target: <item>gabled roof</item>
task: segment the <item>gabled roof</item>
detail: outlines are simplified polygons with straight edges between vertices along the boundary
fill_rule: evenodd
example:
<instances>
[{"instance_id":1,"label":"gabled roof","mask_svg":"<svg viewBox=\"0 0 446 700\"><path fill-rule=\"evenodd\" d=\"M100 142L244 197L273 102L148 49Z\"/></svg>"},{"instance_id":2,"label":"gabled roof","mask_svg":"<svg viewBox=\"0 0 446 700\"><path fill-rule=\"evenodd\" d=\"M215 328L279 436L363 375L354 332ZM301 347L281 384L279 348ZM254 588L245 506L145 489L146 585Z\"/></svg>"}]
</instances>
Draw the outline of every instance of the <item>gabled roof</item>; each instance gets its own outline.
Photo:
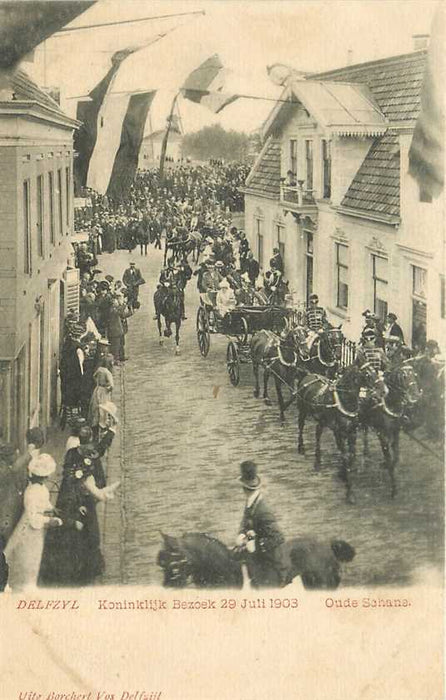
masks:
<instances>
[{"instance_id":1,"label":"gabled roof","mask_svg":"<svg viewBox=\"0 0 446 700\"><path fill-rule=\"evenodd\" d=\"M346 67L309 76L309 80L324 80L361 83L367 85L385 117L391 122L407 122L416 120L420 109L420 95L428 51L422 50L413 53L401 55Z\"/></svg>"},{"instance_id":2,"label":"gabled roof","mask_svg":"<svg viewBox=\"0 0 446 700\"><path fill-rule=\"evenodd\" d=\"M398 218L400 213L400 153L398 131L390 130L383 136L375 139L365 159L357 172L344 197L341 206L351 209L387 217Z\"/></svg>"},{"instance_id":3,"label":"gabled roof","mask_svg":"<svg viewBox=\"0 0 446 700\"><path fill-rule=\"evenodd\" d=\"M280 193L281 153L281 142L270 138L263 148L246 181L246 189L253 194L258 194L273 199L279 199Z\"/></svg>"},{"instance_id":4,"label":"gabled roof","mask_svg":"<svg viewBox=\"0 0 446 700\"><path fill-rule=\"evenodd\" d=\"M354 83L306 80L292 81L290 86L293 94L316 120L320 124L325 127L333 134L346 135L375 135L384 133L387 127L386 119L380 110L367 86Z\"/></svg>"}]
</instances>

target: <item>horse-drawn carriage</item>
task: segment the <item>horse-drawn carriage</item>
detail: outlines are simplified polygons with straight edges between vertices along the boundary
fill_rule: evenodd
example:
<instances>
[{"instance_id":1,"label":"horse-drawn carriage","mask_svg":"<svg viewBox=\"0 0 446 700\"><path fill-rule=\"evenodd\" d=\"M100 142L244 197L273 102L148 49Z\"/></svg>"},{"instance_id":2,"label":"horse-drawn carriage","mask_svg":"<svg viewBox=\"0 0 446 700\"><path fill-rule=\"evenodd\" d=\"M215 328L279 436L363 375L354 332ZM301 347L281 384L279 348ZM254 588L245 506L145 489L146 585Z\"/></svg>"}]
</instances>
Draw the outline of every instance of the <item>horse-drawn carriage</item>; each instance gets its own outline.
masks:
<instances>
[{"instance_id":1,"label":"horse-drawn carriage","mask_svg":"<svg viewBox=\"0 0 446 700\"><path fill-rule=\"evenodd\" d=\"M251 363L250 340L253 334L260 330L268 330L279 335L293 324L295 312L293 308L269 305L249 306L237 306L222 317L217 311L209 293L201 295L196 324L198 346L202 356L206 357L209 352L211 335L217 334L224 335L229 339L226 355L226 361L227 369L231 383L236 387L240 382L240 365Z\"/></svg>"}]
</instances>

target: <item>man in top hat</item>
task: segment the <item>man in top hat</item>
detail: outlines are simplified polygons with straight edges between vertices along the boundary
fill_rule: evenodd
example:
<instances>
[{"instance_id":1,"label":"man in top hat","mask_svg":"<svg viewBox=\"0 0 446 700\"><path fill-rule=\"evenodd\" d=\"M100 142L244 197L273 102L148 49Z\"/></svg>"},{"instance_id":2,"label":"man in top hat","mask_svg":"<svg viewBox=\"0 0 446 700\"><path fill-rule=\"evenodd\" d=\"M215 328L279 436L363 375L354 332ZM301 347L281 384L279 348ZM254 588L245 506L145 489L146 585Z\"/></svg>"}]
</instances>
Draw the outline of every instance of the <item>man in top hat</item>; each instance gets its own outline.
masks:
<instances>
[{"instance_id":1,"label":"man in top hat","mask_svg":"<svg viewBox=\"0 0 446 700\"><path fill-rule=\"evenodd\" d=\"M236 542L237 546L247 552L247 566L252 585L256 587L265 587L284 586L287 582L287 567L284 556L283 547L285 540L274 515L265 504L261 490L261 481L257 473L257 466L255 462L245 461L240 464L241 475L239 479L246 497L246 502L239 533Z\"/></svg>"},{"instance_id":2,"label":"man in top hat","mask_svg":"<svg viewBox=\"0 0 446 700\"><path fill-rule=\"evenodd\" d=\"M247 273L249 277L251 283L254 287L256 281L259 274L260 268L258 261L254 257L253 252L249 250L247 253L245 260L241 265L241 269L242 273Z\"/></svg>"},{"instance_id":3,"label":"man in top hat","mask_svg":"<svg viewBox=\"0 0 446 700\"><path fill-rule=\"evenodd\" d=\"M270 269L279 271L282 275L284 272L284 262L280 252L279 248L275 247L273 250L273 256L270 260Z\"/></svg>"},{"instance_id":4,"label":"man in top hat","mask_svg":"<svg viewBox=\"0 0 446 700\"><path fill-rule=\"evenodd\" d=\"M146 282L143 278L139 269L134 262L130 262L130 266L124 272L122 280L128 289L128 296L129 304L133 310L137 309L140 305L138 300L139 292L139 287Z\"/></svg>"},{"instance_id":5,"label":"man in top hat","mask_svg":"<svg viewBox=\"0 0 446 700\"><path fill-rule=\"evenodd\" d=\"M391 337L398 337L404 344L404 335L401 326L397 322L397 316L393 312L389 312L387 316L386 325L384 333L384 340L388 339Z\"/></svg>"}]
</instances>

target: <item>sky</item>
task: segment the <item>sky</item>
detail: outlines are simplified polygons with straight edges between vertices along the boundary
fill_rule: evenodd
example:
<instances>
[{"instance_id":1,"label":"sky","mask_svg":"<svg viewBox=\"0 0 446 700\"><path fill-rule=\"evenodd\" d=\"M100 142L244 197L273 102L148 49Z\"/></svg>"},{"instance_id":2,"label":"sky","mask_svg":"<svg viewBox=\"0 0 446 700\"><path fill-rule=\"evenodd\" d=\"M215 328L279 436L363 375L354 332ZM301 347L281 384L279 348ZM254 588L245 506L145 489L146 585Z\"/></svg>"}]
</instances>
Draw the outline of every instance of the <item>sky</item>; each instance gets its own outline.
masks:
<instances>
[{"instance_id":1,"label":"sky","mask_svg":"<svg viewBox=\"0 0 446 700\"><path fill-rule=\"evenodd\" d=\"M238 93L264 98L239 100L216 116L204 108L184 100L180 102L179 108L184 131L194 131L208 124L219 123L224 127L249 132L261 127L281 90L269 81L265 66L276 63L286 63L299 70L315 72L412 51L412 34L430 33L430 23L439 0L202 0L100 0L71 23L72 27L89 24L204 10L205 15L181 16L138 23L85 30L54 36L36 50L34 63L23 66L38 83L61 87L63 109L75 116L76 96L86 95L106 73L113 52L130 45L141 44L154 39L158 33L169 31L167 37L136 53L125 61L113 86L114 92L162 88L153 109L151 125L147 124L146 133L163 127L168 106L188 67L198 57L218 53L224 64L232 71L228 86Z\"/></svg>"}]
</instances>

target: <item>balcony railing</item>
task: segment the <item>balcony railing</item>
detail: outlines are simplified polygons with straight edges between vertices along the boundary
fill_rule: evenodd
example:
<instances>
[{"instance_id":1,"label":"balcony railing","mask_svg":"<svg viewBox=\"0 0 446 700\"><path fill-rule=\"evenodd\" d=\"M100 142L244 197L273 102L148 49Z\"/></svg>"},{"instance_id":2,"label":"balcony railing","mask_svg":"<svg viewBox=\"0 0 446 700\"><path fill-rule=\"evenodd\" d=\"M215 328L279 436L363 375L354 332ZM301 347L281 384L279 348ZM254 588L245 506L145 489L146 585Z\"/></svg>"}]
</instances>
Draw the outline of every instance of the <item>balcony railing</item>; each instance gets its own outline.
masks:
<instances>
[{"instance_id":1,"label":"balcony railing","mask_svg":"<svg viewBox=\"0 0 446 700\"><path fill-rule=\"evenodd\" d=\"M294 205L295 206L292 208L301 209L316 207L316 202L313 195L314 190L304 188L304 182L299 180L297 185L289 185L284 182L281 182L280 191L280 198L281 202Z\"/></svg>"}]
</instances>

